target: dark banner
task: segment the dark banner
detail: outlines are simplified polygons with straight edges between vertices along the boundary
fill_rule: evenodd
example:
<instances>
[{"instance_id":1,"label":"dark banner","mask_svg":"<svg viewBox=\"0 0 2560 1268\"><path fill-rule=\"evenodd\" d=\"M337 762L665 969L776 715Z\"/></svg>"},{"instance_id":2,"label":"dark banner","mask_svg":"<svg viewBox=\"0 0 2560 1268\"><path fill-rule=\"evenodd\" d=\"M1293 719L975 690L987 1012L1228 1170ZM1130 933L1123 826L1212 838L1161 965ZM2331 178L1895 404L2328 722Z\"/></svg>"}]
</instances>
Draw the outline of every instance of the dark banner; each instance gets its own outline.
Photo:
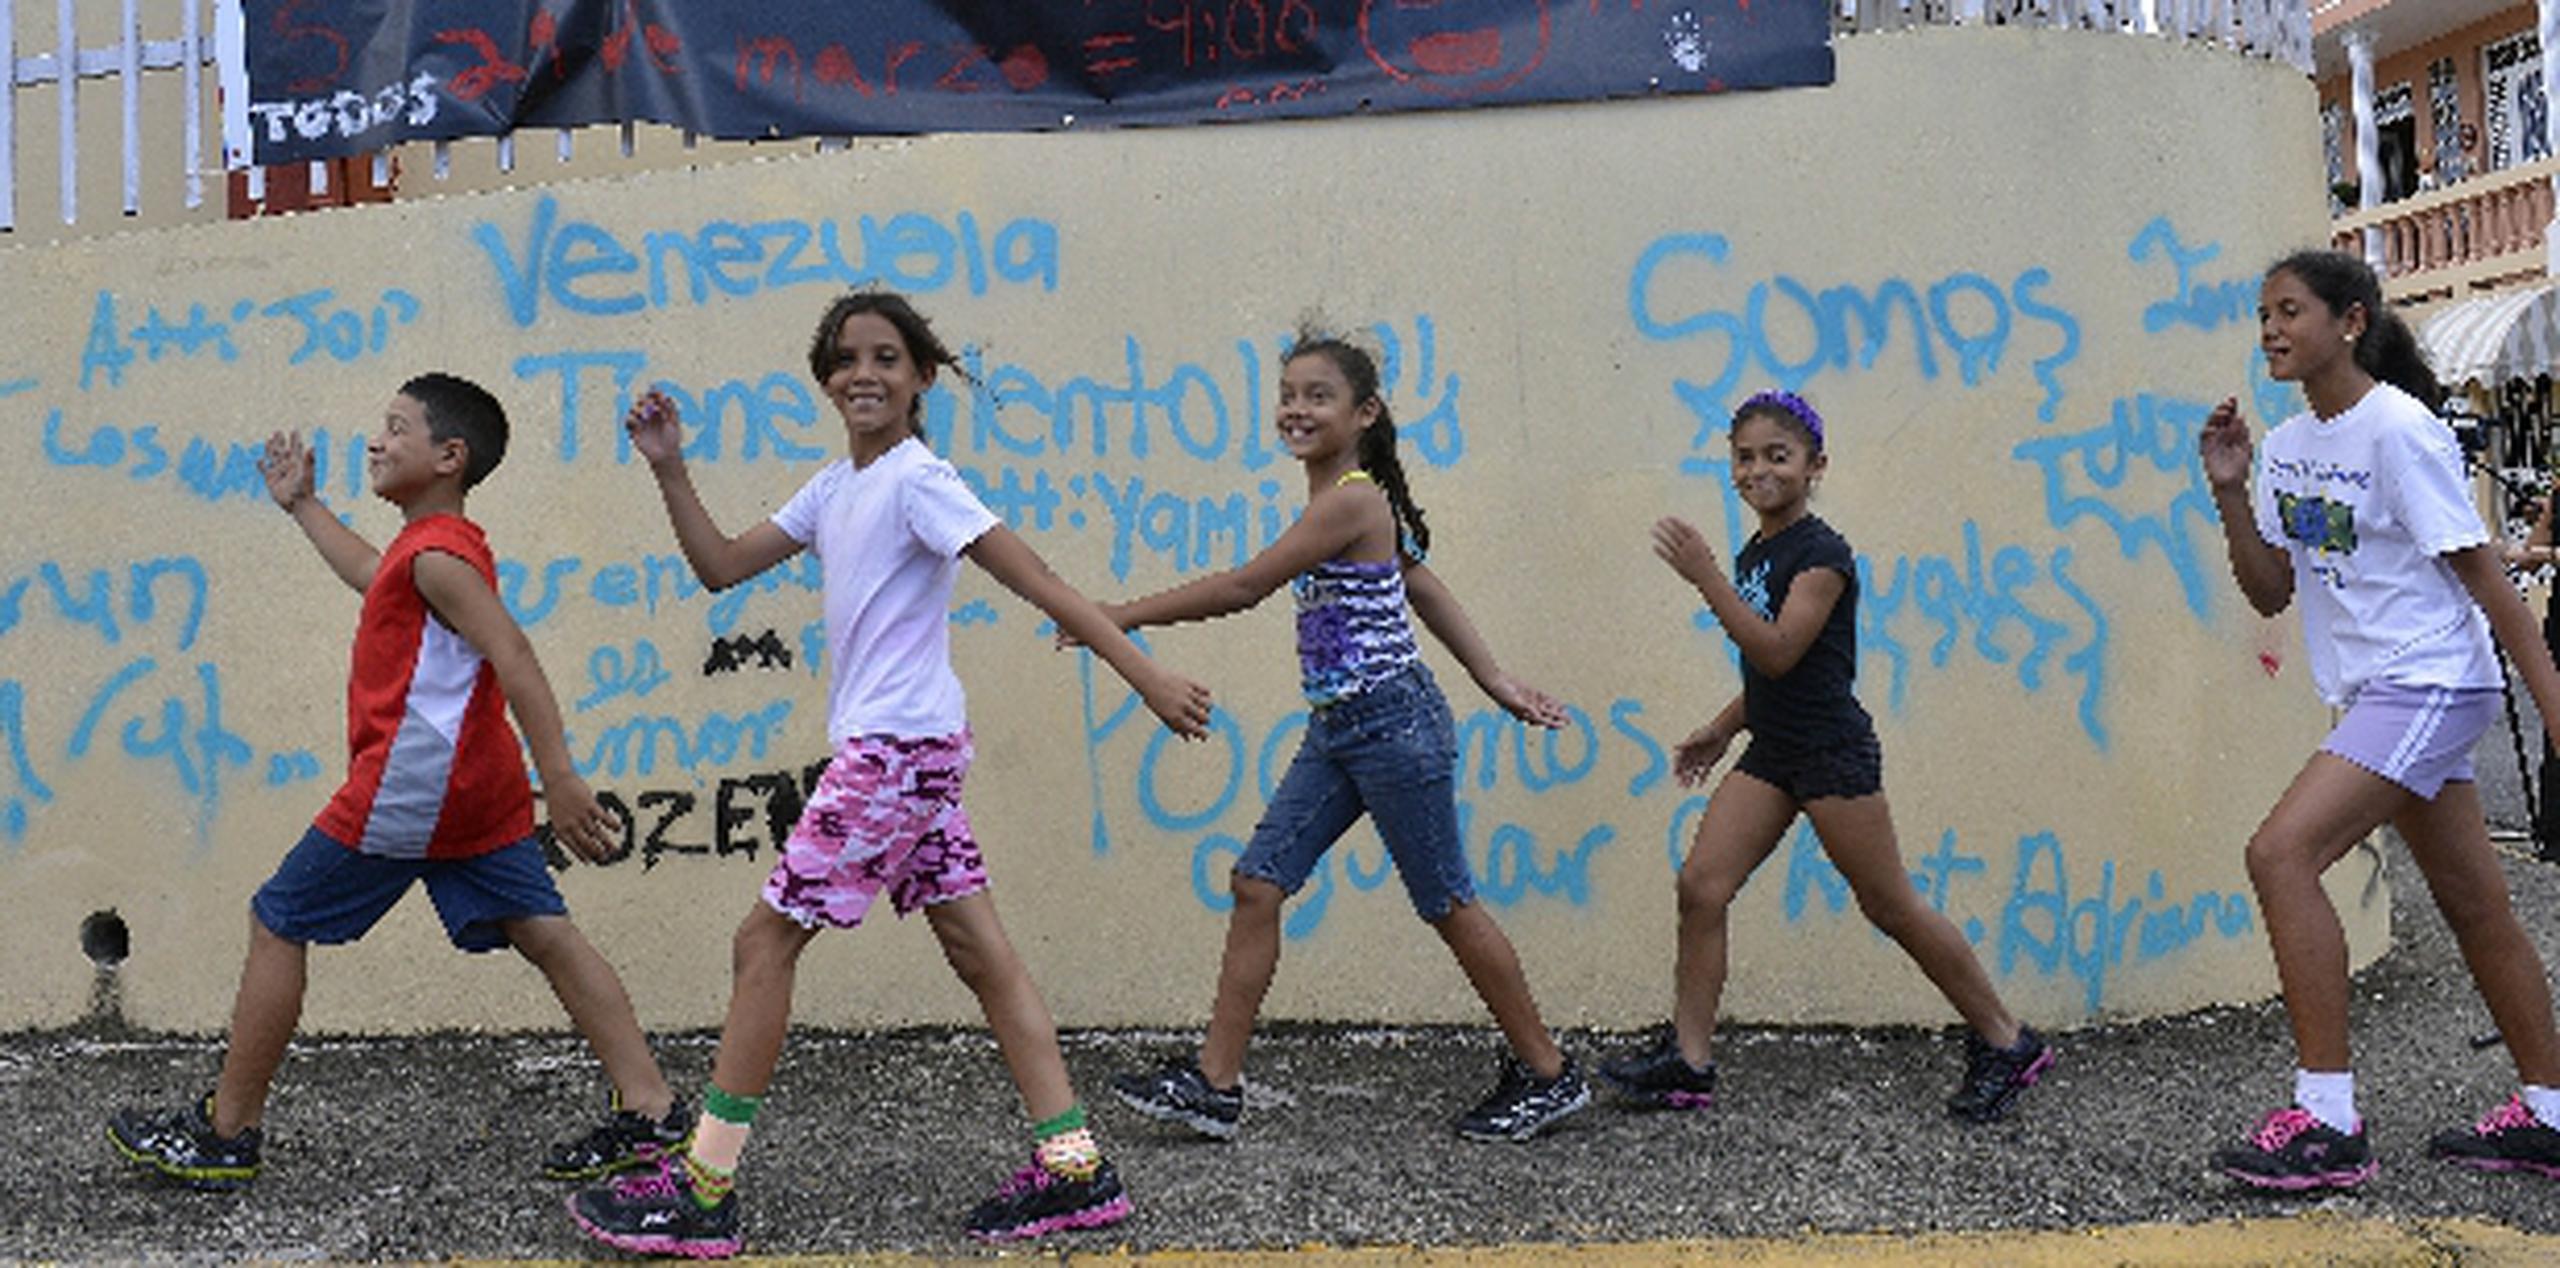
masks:
<instances>
[{"instance_id":1,"label":"dark banner","mask_svg":"<svg viewBox=\"0 0 2560 1268\"><path fill-rule=\"evenodd\" d=\"M405 141L496 135L519 129L650 121L728 139L1194 123L1797 86L1831 82L1828 0L859 0L845 4L759 0L243 0L249 100L232 112L260 164L365 153Z\"/></svg>"}]
</instances>

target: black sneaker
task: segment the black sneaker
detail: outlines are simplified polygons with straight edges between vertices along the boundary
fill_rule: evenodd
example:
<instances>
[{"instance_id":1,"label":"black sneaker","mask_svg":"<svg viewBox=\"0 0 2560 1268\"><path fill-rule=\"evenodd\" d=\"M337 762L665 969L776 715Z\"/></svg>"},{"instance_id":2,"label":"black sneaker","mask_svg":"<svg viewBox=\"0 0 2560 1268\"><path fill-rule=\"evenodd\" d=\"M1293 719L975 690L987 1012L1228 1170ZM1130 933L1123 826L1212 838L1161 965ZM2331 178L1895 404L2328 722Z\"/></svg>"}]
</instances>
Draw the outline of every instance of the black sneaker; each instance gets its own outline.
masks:
<instances>
[{"instance_id":1,"label":"black sneaker","mask_svg":"<svg viewBox=\"0 0 2560 1268\"><path fill-rule=\"evenodd\" d=\"M1161 1121L1180 1123L1205 1136L1227 1141L1236 1135L1243 1106L1242 1088L1223 1090L1211 1087L1195 1063L1167 1066L1149 1075L1121 1075L1113 1080L1113 1091L1124 1103L1143 1114Z\"/></svg>"},{"instance_id":2,"label":"black sneaker","mask_svg":"<svg viewBox=\"0 0 2560 1268\"><path fill-rule=\"evenodd\" d=\"M1996 1048L1969 1031L1966 1037L1968 1058L1964 1080L1946 1104L1951 1115L1972 1122L1990 1122L2003 1116L2026 1089L2032 1086L2055 1064L2056 1052L2034 1028L2021 1025L2018 1039L2007 1049Z\"/></svg>"},{"instance_id":3,"label":"black sneaker","mask_svg":"<svg viewBox=\"0 0 2560 1268\"><path fill-rule=\"evenodd\" d=\"M998 1242L1041 1236L1062 1230L1099 1228L1127 1219L1133 1209L1114 1167L1105 1160L1090 1179L1078 1180L1061 1177L1035 1160L1005 1181L994 1194L969 1211L966 1225L971 1236L983 1241Z\"/></svg>"},{"instance_id":4,"label":"black sneaker","mask_svg":"<svg viewBox=\"0 0 2560 1268\"><path fill-rule=\"evenodd\" d=\"M212 1093L208 1093L200 1100L179 1109L157 1112L129 1109L119 1111L108 1120L105 1132L111 1144L129 1160L193 1188L211 1190L239 1188L253 1181L260 1169L261 1131L255 1127L244 1128L238 1135L227 1138L217 1135L211 1121Z\"/></svg>"},{"instance_id":5,"label":"black sneaker","mask_svg":"<svg viewBox=\"0 0 2560 1268\"><path fill-rule=\"evenodd\" d=\"M546 1179L575 1181L594 1180L643 1166L681 1147L693 1129L694 1117L691 1109L679 1095L663 1118L653 1119L634 1111L615 1107L601 1123L581 1137L554 1145L546 1156L542 1169Z\"/></svg>"},{"instance_id":6,"label":"black sneaker","mask_svg":"<svg viewBox=\"0 0 2560 1268\"><path fill-rule=\"evenodd\" d=\"M1666 1026L1654 1043L1604 1062L1599 1069L1600 1078L1631 1104L1649 1108L1701 1110L1713 1107L1717 1067L1712 1060L1702 1067L1691 1066L1680 1052L1675 1033Z\"/></svg>"},{"instance_id":7,"label":"black sneaker","mask_svg":"<svg viewBox=\"0 0 2560 1268\"><path fill-rule=\"evenodd\" d=\"M2257 1188L2288 1191L2352 1188L2378 1173L2361 1126L2352 1136L2329 1127L2300 1107L2289 1107L2268 1113L2246 1143L2217 1150L2215 1164L2234 1179Z\"/></svg>"},{"instance_id":8,"label":"black sneaker","mask_svg":"<svg viewBox=\"0 0 2560 1268\"><path fill-rule=\"evenodd\" d=\"M696 1258L726 1258L737 1254L744 1245L739 1230L740 1196L732 1191L707 1209L696 1200L691 1174L681 1153L662 1154L653 1169L571 1194L567 1204L573 1220L585 1235L615 1248L639 1254Z\"/></svg>"},{"instance_id":9,"label":"black sneaker","mask_svg":"<svg viewBox=\"0 0 2560 1268\"><path fill-rule=\"evenodd\" d=\"M1512 1055L1504 1054L1496 1085L1486 1099L1460 1118L1455 1125L1460 1136L1476 1141L1525 1141L1564 1118L1587 1107L1591 1096L1577 1066L1568 1058L1564 1068L1554 1079L1540 1079Z\"/></svg>"},{"instance_id":10,"label":"black sneaker","mask_svg":"<svg viewBox=\"0 0 2560 1268\"><path fill-rule=\"evenodd\" d=\"M2560 1178L2560 1131L2542 1123L2519 1097L2512 1097L2468 1128L2443 1131L2430 1139L2430 1154L2459 1165L2494 1171L2530 1171L2546 1177Z\"/></svg>"}]
</instances>

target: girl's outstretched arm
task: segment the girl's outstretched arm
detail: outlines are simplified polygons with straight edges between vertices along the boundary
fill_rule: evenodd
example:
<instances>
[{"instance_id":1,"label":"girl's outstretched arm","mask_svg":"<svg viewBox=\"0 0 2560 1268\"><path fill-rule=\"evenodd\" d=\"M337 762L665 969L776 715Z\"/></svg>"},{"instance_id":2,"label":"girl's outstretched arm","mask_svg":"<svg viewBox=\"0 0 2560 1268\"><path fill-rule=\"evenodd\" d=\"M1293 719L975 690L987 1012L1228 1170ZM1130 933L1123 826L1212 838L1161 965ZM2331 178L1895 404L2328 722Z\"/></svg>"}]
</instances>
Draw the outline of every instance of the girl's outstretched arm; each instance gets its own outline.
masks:
<instances>
[{"instance_id":1,"label":"girl's outstretched arm","mask_svg":"<svg viewBox=\"0 0 2560 1268\"><path fill-rule=\"evenodd\" d=\"M1210 575L1133 600L1104 606L1104 610L1121 630L1217 618L1252 608L1295 576L1341 554L1383 522L1392 533L1392 517L1383 495L1370 486L1331 489L1314 498L1299 519L1269 546L1238 568Z\"/></svg>"},{"instance_id":2,"label":"girl's outstretched arm","mask_svg":"<svg viewBox=\"0 0 2560 1268\"><path fill-rule=\"evenodd\" d=\"M1569 719L1562 702L1504 672L1456 598L1426 565L1409 561L1403 573L1410 606L1425 626L1459 661L1479 688L1508 712L1526 723L1551 728L1561 727Z\"/></svg>"},{"instance_id":3,"label":"girl's outstretched arm","mask_svg":"<svg viewBox=\"0 0 2560 1268\"><path fill-rule=\"evenodd\" d=\"M969 544L964 553L1005 587L1042 610L1056 622L1063 635L1094 651L1135 690L1167 728L1191 740L1206 736L1211 707L1208 688L1174 672L1146 656L1096 604L1056 575L1027 543L1000 522Z\"/></svg>"},{"instance_id":4,"label":"girl's outstretched arm","mask_svg":"<svg viewBox=\"0 0 2560 1268\"><path fill-rule=\"evenodd\" d=\"M758 574L801 550L803 546L767 519L734 538L724 533L711 517L690 480L682 452L682 432L675 405L661 393L652 390L637 400L625 422L626 430L655 477L682 552L703 586L718 592Z\"/></svg>"},{"instance_id":5,"label":"girl's outstretched arm","mask_svg":"<svg viewBox=\"0 0 2560 1268\"><path fill-rule=\"evenodd\" d=\"M1652 528L1655 553L1697 589L1745 659L1760 673L1774 678L1789 672L1817 640L1835 605L1847 590L1848 577L1830 568L1811 568L1795 575L1775 620L1762 617L1741 595L1717 564L1711 548L1697 527L1678 517L1665 517Z\"/></svg>"},{"instance_id":6,"label":"girl's outstretched arm","mask_svg":"<svg viewBox=\"0 0 2560 1268\"><path fill-rule=\"evenodd\" d=\"M2212 411L2199 438L2200 457L2223 529L2234 577L2254 610L2263 616L2275 616L2289 606L2294 584L2291 561L2286 552L2268 544L2258 533L2248 483L2254 447L2235 398L2227 398Z\"/></svg>"},{"instance_id":7,"label":"girl's outstretched arm","mask_svg":"<svg viewBox=\"0 0 2560 1268\"><path fill-rule=\"evenodd\" d=\"M2487 617L2495 640L2521 675L2555 745L2560 745L2560 696L2560 668L2556 668L2533 615L2490 546L2484 544L2448 553L2443 557Z\"/></svg>"}]
</instances>

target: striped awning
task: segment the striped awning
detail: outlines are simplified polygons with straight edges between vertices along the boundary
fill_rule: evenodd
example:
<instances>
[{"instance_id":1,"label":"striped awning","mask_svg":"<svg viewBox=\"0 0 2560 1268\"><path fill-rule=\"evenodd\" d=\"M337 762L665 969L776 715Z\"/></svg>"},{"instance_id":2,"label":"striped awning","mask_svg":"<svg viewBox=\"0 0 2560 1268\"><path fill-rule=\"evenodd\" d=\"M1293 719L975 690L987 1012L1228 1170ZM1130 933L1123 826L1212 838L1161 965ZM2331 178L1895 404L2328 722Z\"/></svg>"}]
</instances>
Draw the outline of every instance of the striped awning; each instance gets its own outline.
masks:
<instances>
[{"instance_id":1,"label":"striped awning","mask_svg":"<svg viewBox=\"0 0 2560 1268\"><path fill-rule=\"evenodd\" d=\"M2492 386L2512 380L2560 373L2560 287L2545 285L2454 304L2427 318L2418 335L2431 368L2445 385L2457 387L2473 381Z\"/></svg>"}]
</instances>

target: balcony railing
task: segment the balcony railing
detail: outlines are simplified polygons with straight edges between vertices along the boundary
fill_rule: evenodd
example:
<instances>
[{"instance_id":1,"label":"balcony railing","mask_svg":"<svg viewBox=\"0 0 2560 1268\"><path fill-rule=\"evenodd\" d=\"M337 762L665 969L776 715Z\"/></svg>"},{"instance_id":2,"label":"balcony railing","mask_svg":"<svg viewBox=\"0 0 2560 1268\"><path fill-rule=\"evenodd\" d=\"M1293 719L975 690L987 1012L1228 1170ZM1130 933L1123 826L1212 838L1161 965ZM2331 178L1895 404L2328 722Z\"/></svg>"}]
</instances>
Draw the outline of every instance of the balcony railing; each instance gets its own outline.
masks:
<instances>
[{"instance_id":1,"label":"balcony railing","mask_svg":"<svg viewBox=\"0 0 2560 1268\"><path fill-rule=\"evenodd\" d=\"M2332 245L2362 257L2366 229L2378 231L2387 299L2407 304L2459 297L2548 273L2545 235L2554 211L2553 179L2560 176L2560 159L2546 159L2477 176L2445 189L2426 192L2333 220Z\"/></svg>"},{"instance_id":2,"label":"balcony railing","mask_svg":"<svg viewBox=\"0 0 2560 1268\"><path fill-rule=\"evenodd\" d=\"M2309 0L1829 0L1836 32L1843 35L1942 25L2026 26L2105 30L2221 45L2244 53L2285 62L2308 73L2313 65Z\"/></svg>"}]
</instances>

